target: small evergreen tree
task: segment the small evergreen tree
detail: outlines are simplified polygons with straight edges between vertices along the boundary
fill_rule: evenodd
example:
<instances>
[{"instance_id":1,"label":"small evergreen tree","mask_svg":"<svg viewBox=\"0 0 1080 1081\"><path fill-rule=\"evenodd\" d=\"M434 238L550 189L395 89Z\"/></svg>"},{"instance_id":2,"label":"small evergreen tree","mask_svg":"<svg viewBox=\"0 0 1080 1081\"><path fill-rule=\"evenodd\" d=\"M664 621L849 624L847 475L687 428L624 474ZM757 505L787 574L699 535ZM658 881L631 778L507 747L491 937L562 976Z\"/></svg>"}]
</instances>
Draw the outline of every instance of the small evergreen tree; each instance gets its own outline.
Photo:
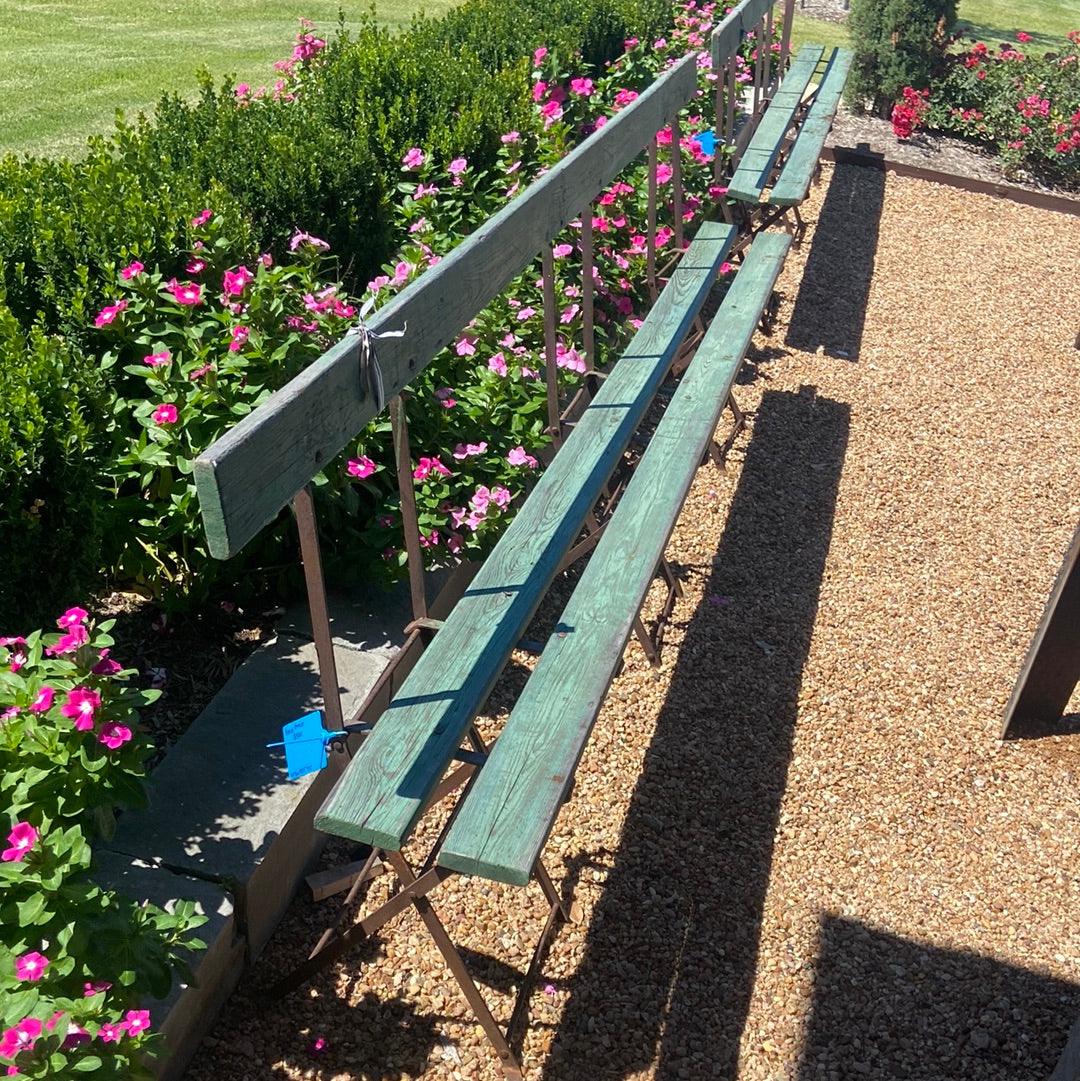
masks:
<instances>
[{"instance_id":1,"label":"small evergreen tree","mask_svg":"<svg viewBox=\"0 0 1080 1081\"><path fill-rule=\"evenodd\" d=\"M855 53L853 68L847 84L847 97L850 104L860 109L869 103L876 114L885 116L906 85L919 89L926 88L943 61L948 34L957 19L957 0L852 0L849 22Z\"/></svg>"}]
</instances>

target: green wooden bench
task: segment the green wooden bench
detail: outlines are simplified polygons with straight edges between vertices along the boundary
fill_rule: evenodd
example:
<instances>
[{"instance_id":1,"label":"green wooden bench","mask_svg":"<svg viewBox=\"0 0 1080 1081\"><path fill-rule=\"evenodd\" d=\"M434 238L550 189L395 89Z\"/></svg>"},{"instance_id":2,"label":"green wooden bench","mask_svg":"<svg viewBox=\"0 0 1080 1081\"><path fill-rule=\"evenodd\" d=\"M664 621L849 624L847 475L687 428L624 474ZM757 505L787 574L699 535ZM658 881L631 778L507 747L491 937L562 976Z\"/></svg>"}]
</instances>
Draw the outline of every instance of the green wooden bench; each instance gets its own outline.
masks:
<instances>
[{"instance_id":1,"label":"green wooden bench","mask_svg":"<svg viewBox=\"0 0 1080 1081\"><path fill-rule=\"evenodd\" d=\"M826 52L820 45L804 45L795 57L779 89L773 97L746 147L728 184L729 196L747 205L748 216L763 202L766 209L753 231L763 229L792 208L801 231L802 226L797 207L805 200L827 136L836 114L852 61L851 50L836 48L828 55L815 90L807 91Z\"/></svg>"},{"instance_id":2,"label":"green wooden bench","mask_svg":"<svg viewBox=\"0 0 1080 1081\"><path fill-rule=\"evenodd\" d=\"M574 772L667 542L793 239L785 233L764 233L756 239L661 420L577 586L489 758L462 805L436 858L439 866L520 886L528 883L572 781Z\"/></svg>"}]
</instances>

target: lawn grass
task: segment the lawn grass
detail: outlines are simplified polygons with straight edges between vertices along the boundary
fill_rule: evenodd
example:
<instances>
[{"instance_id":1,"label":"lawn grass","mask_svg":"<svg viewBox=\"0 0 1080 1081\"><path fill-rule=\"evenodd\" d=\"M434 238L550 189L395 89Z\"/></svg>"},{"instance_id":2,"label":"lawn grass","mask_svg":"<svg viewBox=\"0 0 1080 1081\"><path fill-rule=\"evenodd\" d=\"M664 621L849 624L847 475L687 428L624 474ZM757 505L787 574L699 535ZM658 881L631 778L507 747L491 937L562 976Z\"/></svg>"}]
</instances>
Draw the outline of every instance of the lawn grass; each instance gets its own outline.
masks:
<instances>
[{"instance_id":1,"label":"lawn grass","mask_svg":"<svg viewBox=\"0 0 1080 1081\"><path fill-rule=\"evenodd\" d=\"M1080 0L960 0L958 29L962 35L973 40L981 40L992 46L1004 41L1015 42L1016 32L1022 30L1032 35L1032 41L1024 47L1029 51L1059 49L1068 30L1080 28ZM847 44L849 40L846 25L799 15L797 7L792 38L795 47L806 42L814 42L830 47Z\"/></svg>"},{"instance_id":2,"label":"lawn grass","mask_svg":"<svg viewBox=\"0 0 1080 1081\"><path fill-rule=\"evenodd\" d=\"M130 115L150 109L163 91L194 92L196 69L205 65L217 77L230 73L255 85L272 79L271 62L288 53L301 13L329 33L337 23L339 6L345 8L347 21L356 19L368 6L329 0L191 0L182 5L171 0L0 0L0 24L7 29L0 42L0 150L49 154L79 154L89 134L108 130L117 108ZM1027 30L1035 39L1026 48L1057 47L1067 31L1080 26L1080 0L960 0L961 30L988 43L1014 39L1016 30ZM388 26L404 26L420 9L437 16L457 0L377 0L376 16ZM811 41L832 47L849 41L845 25L795 14L793 45Z\"/></svg>"},{"instance_id":3,"label":"lawn grass","mask_svg":"<svg viewBox=\"0 0 1080 1081\"><path fill-rule=\"evenodd\" d=\"M78 154L89 134L108 130L117 108L131 115L150 108L164 90L196 91L195 71L204 64L217 77L234 72L239 80L257 84L273 81L272 61L289 53L301 14L315 21L322 31L333 32L340 7L355 21L369 5L333 0L167 0L0 0L0 81L0 150ZM433 15L447 10L456 0L377 0L376 17L390 26L404 25L421 9Z\"/></svg>"}]
</instances>

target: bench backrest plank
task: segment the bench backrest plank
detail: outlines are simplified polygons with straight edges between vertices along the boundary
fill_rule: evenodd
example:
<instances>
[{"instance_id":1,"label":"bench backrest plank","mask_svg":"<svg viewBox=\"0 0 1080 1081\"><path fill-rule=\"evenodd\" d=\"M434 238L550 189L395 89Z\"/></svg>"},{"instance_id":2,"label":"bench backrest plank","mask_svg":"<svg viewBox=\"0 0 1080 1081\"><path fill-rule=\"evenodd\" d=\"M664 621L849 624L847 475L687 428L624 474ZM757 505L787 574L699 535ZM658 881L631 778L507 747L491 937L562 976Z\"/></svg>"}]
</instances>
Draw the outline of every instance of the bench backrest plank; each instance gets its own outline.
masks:
<instances>
[{"instance_id":1,"label":"bench backrest plank","mask_svg":"<svg viewBox=\"0 0 1080 1081\"><path fill-rule=\"evenodd\" d=\"M315 819L318 829L394 851L402 846L532 615L649 405L733 241L734 227L708 222L704 224L637 334L477 575L348 767Z\"/></svg>"},{"instance_id":2,"label":"bench backrest plank","mask_svg":"<svg viewBox=\"0 0 1080 1081\"><path fill-rule=\"evenodd\" d=\"M437 857L443 867L519 885L526 884L572 781L572 777L644 597L758 322L792 241L789 235L766 233L757 237L653 436L574 593L489 758L467 796Z\"/></svg>"},{"instance_id":3,"label":"bench backrest plank","mask_svg":"<svg viewBox=\"0 0 1080 1081\"><path fill-rule=\"evenodd\" d=\"M696 55L690 54L654 82L641 96L551 169L373 317L369 325L375 333L408 328L404 337L381 340L378 350L386 397L395 395L537 256L539 252L630 162L696 91ZM380 407L359 379L357 338L346 337L199 456L195 463L195 477L210 551L218 559L234 555L376 415Z\"/></svg>"}]
</instances>

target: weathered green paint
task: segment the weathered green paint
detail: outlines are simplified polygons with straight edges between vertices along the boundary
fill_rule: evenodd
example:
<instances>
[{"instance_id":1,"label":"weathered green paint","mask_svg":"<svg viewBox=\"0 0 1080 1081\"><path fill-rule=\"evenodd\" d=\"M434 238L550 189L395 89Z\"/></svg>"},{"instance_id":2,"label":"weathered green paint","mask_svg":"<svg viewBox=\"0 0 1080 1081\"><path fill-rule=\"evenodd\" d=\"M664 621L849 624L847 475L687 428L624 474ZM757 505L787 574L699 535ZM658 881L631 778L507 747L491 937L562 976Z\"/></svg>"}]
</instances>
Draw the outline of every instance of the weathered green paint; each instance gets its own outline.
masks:
<instances>
[{"instance_id":1,"label":"weathered green paint","mask_svg":"<svg viewBox=\"0 0 1080 1081\"><path fill-rule=\"evenodd\" d=\"M729 197L757 204L763 189L768 183L772 169L783 148L785 135L794 123L796 113L824 51L820 45L804 45L793 61L779 89L772 99L740 160L737 168L728 185Z\"/></svg>"},{"instance_id":2,"label":"weathered green paint","mask_svg":"<svg viewBox=\"0 0 1080 1081\"><path fill-rule=\"evenodd\" d=\"M437 857L441 866L521 886L526 883L568 791L579 759L673 527L791 243L787 234L765 233L758 236L685 374L539 661L490 756L470 790Z\"/></svg>"},{"instance_id":3,"label":"weathered green paint","mask_svg":"<svg viewBox=\"0 0 1080 1081\"><path fill-rule=\"evenodd\" d=\"M712 35L711 48L714 70L719 72L738 49L745 34L753 30L766 14L775 4L777 0L744 0L730 11L718 25Z\"/></svg>"},{"instance_id":4,"label":"weathered green paint","mask_svg":"<svg viewBox=\"0 0 1080 1081\"><path fill-rule=\"evenodd\" d=\"M662 382L678 347L711 288L717 270L734 239L734 227L705 222L643 324L521 509L336 785L314 821L318 829L390 850L400 849L542 597Z\"/></svg>"},{"instance_id":5,"label":"weathered green paint","mask_svg":"<svg viewBox=\"0 0 1080 1081\"><path fill-rule=\"evenodd\" d=\"M769 203L780 206L798 205L806 198L814 171L837 110L853 57L851 50L836 48L830 58L816 97L781 172L780 177L767 198Z\"/></svg>"},{"instance_id":6,"label":"weathered green paint","mask_svg":"<svg viewBox=\"0 0 1080 1081\"><path fill-rule=\"evenodd\" d=\"M371 319L374 333L406 329L404 337L383 339L377 346L387 400L399 392L578 214L625 167L696 91L696 54L690 54L654 82L639 97L462 242L440 265L430 269ZM360 383L357 338L346 337L200 455L193 466L210 552L220 559L235 554L377 414L377 404Z\"/></svg>"}]
</instances>

